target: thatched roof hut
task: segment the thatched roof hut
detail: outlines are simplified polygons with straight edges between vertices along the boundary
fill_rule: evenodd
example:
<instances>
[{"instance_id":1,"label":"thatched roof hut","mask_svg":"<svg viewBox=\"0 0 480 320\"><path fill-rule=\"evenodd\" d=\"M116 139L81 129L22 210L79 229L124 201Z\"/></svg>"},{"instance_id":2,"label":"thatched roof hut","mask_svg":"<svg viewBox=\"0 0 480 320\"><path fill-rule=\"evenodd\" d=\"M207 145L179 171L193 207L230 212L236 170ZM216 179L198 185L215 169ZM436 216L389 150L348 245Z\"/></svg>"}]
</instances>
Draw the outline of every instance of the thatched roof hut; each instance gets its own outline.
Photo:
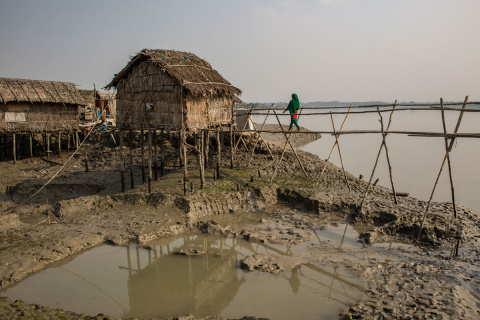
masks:
<instances>
[{"instance_id":1,"label":"thatched roof hut","mask_svg":"<svg viewBox=\"0 0 480 320\"><path fill-rule=\"evenodd\" d=\"M22 79L0 78L0 132L4 133L13 132L50 132L74 130L78 128L78 107L85 104L84 100L73 83L50 81L28 80Z\"/></svg>"},{"instance_id":2,"label":"thatched roof hut","mask_svg":"<svg viewBox=\"0 0 480 320\"><path fill-rule=\"evenodd\" d=\"M242 92L226 80L206 61L191 53L171 50L154 50L144 49L131 59L125 68L119 72L105 88L109 89L115 87L117 91L117 125L126 128L143 129L169 128L173 129L190 128L205 128L233 124L232 112L234 103Z\"/></svg>"}]
</instances>

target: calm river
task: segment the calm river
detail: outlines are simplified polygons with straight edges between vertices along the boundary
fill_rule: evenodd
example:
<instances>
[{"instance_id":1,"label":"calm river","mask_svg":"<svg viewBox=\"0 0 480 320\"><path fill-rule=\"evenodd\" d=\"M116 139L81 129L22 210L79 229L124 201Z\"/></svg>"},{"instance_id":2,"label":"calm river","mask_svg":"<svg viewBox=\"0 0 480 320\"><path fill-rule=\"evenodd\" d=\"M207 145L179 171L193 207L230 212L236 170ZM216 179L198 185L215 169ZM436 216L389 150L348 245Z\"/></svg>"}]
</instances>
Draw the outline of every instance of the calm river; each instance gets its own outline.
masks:
<instances>
[{"instance_id":1,"label":"calm river","mask_svg":"<svg viewBox=\"0 0 480 320\"><path fill-rule=\"evenodd\" d=\"M387 137L387 142L396 192L407 192L412 196L421 200L428 201L445 154L445 143L443 137L418 137L399 134L392 134ZM450 155L451 160L456 202L480 212L480 198L477 193L480 188L480 139L470 138L458 138ZM363 174L366 182L371 175L381 142L381 134L354 134L341 136L339 141L345 168L349 172L356 176ZM393 114L392 123L390 130L404 131L443 132L441 111L404 111L398 110ZM375 113L366 114L350 114L347 119L343 130L380 130L379 114ZM332 125L330 115L302 115L299 120L300 125L312 131L332 131ZM303 147L301 149L317 155L323 159L327 158L335 140L333 136L323 133L322 138ZM434 198L435 201L451 201L451 195L447 164L445 164ZM458 133L480 133L480 113L465 113ZM390 188L390 183L385 151L383 151L375 173L373 181L378 178L378 184ZM446 111L447 132L453 133L459 115L458 111ZM334 115L335 127L338 131L346 115ZM330 161L338 167L342 166L336 149ZM383 119L386 127L388 122L389 112L383 112ZM262 123L264 116L258 115L253 118L256 123ZM289 117L284 115L281 119L284 124L289 124ZM270 116L266 123L277 123L275 117Z\"/></svg>"}]
</instances>

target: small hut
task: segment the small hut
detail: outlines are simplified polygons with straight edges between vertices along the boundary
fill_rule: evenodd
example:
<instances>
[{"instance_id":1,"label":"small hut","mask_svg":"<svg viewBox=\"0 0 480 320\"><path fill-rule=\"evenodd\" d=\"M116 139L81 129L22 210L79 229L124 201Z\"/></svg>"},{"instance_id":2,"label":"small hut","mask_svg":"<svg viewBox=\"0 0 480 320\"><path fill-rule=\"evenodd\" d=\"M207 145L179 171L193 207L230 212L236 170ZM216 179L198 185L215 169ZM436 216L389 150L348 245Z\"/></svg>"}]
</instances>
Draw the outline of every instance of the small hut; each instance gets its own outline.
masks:
<instances>
[{"instance_id":1,"label":"small hut","mask_svg":"<svg viewBox=\"0 0 480 320\"><path fill-rule=\"evenodd\" d=\"M31 154L33 154L32 147L33 134L44 134L44 140L52 133L58 133L59 146L61 141L61 134L66 133L70 138L70 133L77 133L79 121L78 110L80 106L85 105L84 100L73 83L50 81L29 80L23 79L0 78L0 131L3 135L3 146L5 156L7 155L6 148L7 141L6 134L12 134L13 150L13 159L16 160L16 134L22 134L24 139L26 135L30 135L30 144ZM50 142L45 142L43 148Z\"/></svg>"},{"instance_id":2,"label":"small hut","mask_svg":"<svg viewBox=\"0 0 480 320\"><path fill-rule=\"evenodd\" d=\"M148 150L151 150L151 137L153 132L153 139L155 144L156 130L160 129L162 140L164 130L180 131L180 148L179 158L183 160L184 174L184 192L186 192L187 170L186 131L192 132L196 139L201 140L207 136L204 150L197 149L197 156L203 188L204 180L203 168L205 163L202 154L208 155L209 129L215 128L217 137L218 150L217 165L217 176L220 177L220 146L219 132L221 127L229 127L231 138L234 121L233 111L234 103L239 101L240 90L232 85L226 80L206 61L191 53L171 50L155 50L145 49L135 55L123 69L106 85L105 89L116 88L116 123L120 130L120 151L123 149L123 130L141 130L142 142L144 138L143 130L148 130ZM123 150L121 155L122 192L125 190L125 169L123 165ZM152 159L149 154L149 192L151 188L150 182L152 177L151 165ZM131 180L133 181L133 169L131 168ZM145 160L142 154L142 168ZM231 156L233 164L233 152ZM155 175L157 171L155 163Z\"/></svg>"},{"instance_id":3,"label":"small hut","mask_svg":"<svg viewBox=\"0 0 480 320\"><path fill-rule=\"evenodd\" d=\"M233 124L233 106L242 92L226 80L206 61L191 53L171 50L152 50L144 49L131 59L125 68L117 74L105 88L109 89L115 86L117 93L117 126L136 129L159 129L163 128L176 129L200 129Z\"/></svg>"}]
</instances>

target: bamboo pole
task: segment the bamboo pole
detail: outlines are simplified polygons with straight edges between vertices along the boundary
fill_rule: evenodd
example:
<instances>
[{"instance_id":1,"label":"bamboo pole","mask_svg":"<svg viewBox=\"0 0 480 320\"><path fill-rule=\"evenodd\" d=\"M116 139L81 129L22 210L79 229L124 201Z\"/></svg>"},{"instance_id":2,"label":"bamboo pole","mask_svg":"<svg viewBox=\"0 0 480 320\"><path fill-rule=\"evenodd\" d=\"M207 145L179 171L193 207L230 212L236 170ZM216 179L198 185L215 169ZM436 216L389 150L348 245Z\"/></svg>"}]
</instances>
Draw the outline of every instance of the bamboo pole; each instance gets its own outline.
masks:
<instances>
[{"instance_id":1,"label":"bamboo pole","mask_svg":"<svg viewBox=\"0 0 480 320\"><path fill-rule=\"evenodd\" d=\"M446 161L448 153L451 152L452 149L455 142L455 138L452 138L449 145L444 157L438 174L431 193L425 212L423 216L421 225L417 235L417 239L419 237L423 228L426 218L427 214L428 214L435 191L437 186ZM462 107L462 111L459 115L456 126L454 130L455 134L459 129L460 125L463 118L463 115L466 110L467 103L468 99L468 96L466 96Z\"/></svg>"},{"instance_id":2,"label":"bamboo pole","mask_svg":"<svg viewBox=\"0 0 480 320\"><path fill-rule=\"evenodd\" d=\"M135 185L134 178L134 173L133 146L133 140L134 138L133 131L131 128L129 131L129 148L130 150L129 155L130 175L130 183L131 189L134 189Z\"/></svg>"},{"instance_id":3,"label":"bamboo pole","mask_svg":"<svg viewBox=\"0 0 480 320\"><path fill-rule=\"evenodd\" d=\"M156 130L153 130L153 134L154 152L154 180L157 181L158 179L158 160L157 162L158 156L158 152L157 139L157 135Z\"/></svg>"},{"instance_id":4,"label":"bamboo pole","mask_svg":"<svg viewBox=\"0 0 480 320\"><path fill-rule=\"evenodd\" d=\"M204 172L203 157L203 149L202 144L203 146L203 131L201 131L199 137L196 133L195 135L195 139L196 143L195 154L197 159L197 163L199 168L200 180L200 188L204 190L205 180Z\"/></svg>"},{"instance_id":5,"label":"bamboo pole","mask_svg":"<svg viewBox=\"0 0 480 320\"><path fill-rule=\"evenodd\" d=\"M394 185L392 172L392 168L389 155L388 148L386 142L386 135L384 132L384 127L383 118L380 112L378 112L380 117L382 136L382 142L384 146L385 150L387 163L388 165L390 182L391 182L392 193L394 200L394 204L398 204L396 191ZM391 122L391 118L393 114L391 112L389 122Z\"/></svg>"},{"instance_id":6,"label":"bamboo pole","mask_svg":"<svg viewBox=\"0 0 480 320\"><path fill-rule=\"evenodd\" d=\"M13 163L16 164L16 157L17 159L16 152L16 134L14 131L13 135L13 139L12 137L13 141Z\"/></svg>"},{"instance_id":7,"label":"bamboo pole","mask_svg":"<svg viewBox=\"0 0 480 320\"><path fill-rule=\"evenodd\" d=\"M161 139L160 143L161 151L161 162L160 171L162 178L164 175L165 157L165 153L164 136L164 130L162 127L161 132Z\"/></svg>"},{"instance_id":8,"label":"bamboo pole","mask_svg":"<svg viewBox=\"0 0 480 320\"><path fill-rule=\"evenodd\" d=\"M123 131L121 128L119 132L120 140L120 163L121 181L121 188L122 192L125 192L125 167L124 162L123 143Z\"/></svg>"},{"instance_id":9,"label":"bamboo pole","mask_svg":"<svg viewBox=\"0 0 480 320\"><path fill-rule=\"evenodd\" d=\"M360 206L359 212L363 214L363 209L372 181L373 177L376 170L381 153L384 146L384 140L382 140L377 156L371 175L366 189ZM391 112L388 125L386 131L388 131L392 122L392 115L395 110L395 106L394 106Z\"/></svg>"},{"instance_id":10,"label":"bamboo pole","mask_svg":"<svg viewBox=\"0 0 480 320\"><path fill-rule=\"evenodd\" d=\"M456 209L455 196L453 181L452 174L452 170L450 156L450 151L448 143L447 132L445 120L444 107L443 102L443 98L440 99L441 107L442 121L444 133L445 135L444 139L445 143L445 148L447 159L448 168L450 185L451 187L451 193L452 201L454 216L455 220L457 217L457 213Z\"/></svg>"},{"instance_id":11,"label":"bamboo pole","mask_svg":"<svg viewBox=\"0 0 480 320\"><path fill-rule=\"evenodd\" d=\"M232 124L229 124L229 130L230 148L230 168L233 169L234 163L234 158L233 141L233 128ZM203 136L203 131L202 133L202 138ZM202 140L203 142L203 137Z\"/></svg>"},{"instance_id":12,"label":"bamboo pole","mask_svg":"<svg viewBox=\"0 0 480 320\"><path fill-rule=\"evenodd\" d=\"M338 141L340 138L339 133L341 133L348 117L350 113L351 108L349 108L349 109L346 115L345 116L339 131L336 136L338 136L335 141L330 152L329 156L325 162L325 164L318 178L314 184L312 188L311 192L313 195L314 190L316 186L317 185L326 169L331 157L332 156L336 146L338 145ZM349 106L351 107L352 105Z\"/></svg>"},{"instance_id":13,"label":"bamboo pole","mask_svg":"<svg viewBox=\"0 0 480 320\"><path fill-rule=\"evenodd\" d=\"M330 113L331 120L332 124L333 131L335 132L335 138L340 159L343 173L346 184L349 190L350 192L351 190L346 173L344 166L343 158L341 152L340 146L338 140L338 136L336 135L336 131L332 113Z\"/></svg>"},{"instance_id":14,"label":"bamboo pole","mask_svg":"<svg viewBox=\"0 0 480 320\"><path fill-rule=\"evenodd\" d=\"M141 129L141 160L142 178L142 182L145 183L146 181L145 162L145 152L144 148L145 140L144 131L145 130Z\"/></svg>"},{"instance_id":15,"label":"bamboo pole","mask_svg":"<svg viewBox=\"0 0 480 320\"><path fill-rule=\"evenodd\" d=\"M152 174L152 135L151 131L153 131L149 129L147 133L148 147L148 193L151 193L152 189L151 190Z\"/></svg>"},{"instance_id":16,"label":"bamboo pole","mask_svg":"<svg viewBox=\"0 0 480 320\"><path fill-rule=\"evenodd\" d=\"M184 177L184 194L185 196L187 191L186 186L188 177L186 176L188 175L187 168L187 163L186 146L185 129L182 128L181 133L182 138L181 139L182 143L181 144L181 149L183 156Z\"/></svg>"},{"instance_id":17,"label":"bamboo pole","mask_svg":"<svg viewBox=\"0 0 480 320\"><path fill-rule=\"evenodd\" d=\"M61 142L61 132L59 132L58 135L58 154L61 159L62 157Z\"/></svg>"},{"instance_id":18,"label":"bamboo pole","mask_svg":"<svg viewBox=\"0 0 480 320\"><path fill-rule=\"evenodd\" d=\"M33 162L33 133L31 133L29 134L29 138L30 154L31 162Z\"/></svg>"},{"instance_id":19,"label":"bamboo pole","mask_svg":"<svg viewBox=\"0 0 480 320\"><path fill-rule=\"evenodd\" d=\"M221 145L220 138L219 127L217 127L216 130L217 148L217 162L216 166L217 178L220 179L221 177L220 173L221 159Z\"/></svg>"}]
</instances>

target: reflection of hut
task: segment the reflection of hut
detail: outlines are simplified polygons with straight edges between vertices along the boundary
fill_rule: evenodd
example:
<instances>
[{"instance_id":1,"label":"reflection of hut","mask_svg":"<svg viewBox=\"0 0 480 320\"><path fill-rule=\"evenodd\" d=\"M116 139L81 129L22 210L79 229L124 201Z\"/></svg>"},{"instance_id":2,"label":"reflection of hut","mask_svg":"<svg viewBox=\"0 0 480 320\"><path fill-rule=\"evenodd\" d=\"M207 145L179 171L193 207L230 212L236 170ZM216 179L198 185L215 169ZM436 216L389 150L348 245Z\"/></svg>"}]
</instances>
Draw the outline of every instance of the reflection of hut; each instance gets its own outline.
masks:
<instances>
[{"instance_id":1,"label":"reflection of hut","mask_svg":"<svg viewBox=\"0 0 480 320\"><path fill-rule=\"evenodd\" d=\"M42 133L48 135L55 133L59 134L58 140L61 141L61 133L67 133L67 135L78 130L78 108L85 104L74 83L31 80L0 78L0 111L2 112L0 120L0 132L4 134L9 133L13 134L13 140L15 146L16 134L29 134L31 142L33 133ZM14 161L16 158L16 148L13 148Z\"/></svg>"},{"instance_id":2,"label":"reflection of hut","mask_svg":"<svg viewBox=\"0 0 480 320\"><path fill-rule=\"evenodd\" d=\"M206 61L191 53L171 50L154 50L144 49L131 59L127 65L119 72L105 88L108 89L115 88L117 104L116 117L116 123L120 130L120 144L124 143L122 130L148 130L149 151L152 132L155 140L156 129L180 131L181 140L180 157L183 161L185 179L186 181L186 131L193 133L198 141L213 128L217 131L217 143L219 139L219 131L221 127L229 127L232 138L232 127L234 123L233 110L234 103L239 101L240 90L232 85L226 80ZM199 156L198 162L203 163L203 157L206 150L198 150ZM124 169L121 167L122 177L122 190L125 190L124 183ZM220 157L217 158L217 175L219 175ZM149 174L151 172L151 165L149 160ZM208 149L208 143L203 145Z\"/></svg>"},{"instance_id":3,"label":"reflection of hut","mask_svg":"<svg viewBox=\"0 0 480 320\"><path fill-rule=\"evenodd\" d=\"M237 270L237 259L235 248L224 249L223 256L206 255L202 256L183 256L167 254L158 256L153 263L134 273L128 280L128 287L130 311L124 317L128 318L132 316L136 317L141 314L143 318L157 318L160 309L163 317L171 317L188 312L197 316L206 316L212 314L218 314L229 305L237 293L240 287L245 280L238 277ZM211 250L210 245L206 249L203 237L196 240L188 236L181 247L202 250Z\"/></svg>"},{"instance_id":4,"label":"reflection of hut","mask_svg":"<svg viewBox=\"0 0 480 320\"><path fill-rule=\"evenodd\" d=\"M83 119L89 121L94 121L98 120L98 109L95 103L95 90L88 90L80 89L79 91L83 98L86 104L85 108L82 110L81 114ZM116 105L115 94L108 92L99 92L97 91L99 95L101 104L104 108L107 119L114 120L115 118Z\"/></svg>"}]
</instances>

